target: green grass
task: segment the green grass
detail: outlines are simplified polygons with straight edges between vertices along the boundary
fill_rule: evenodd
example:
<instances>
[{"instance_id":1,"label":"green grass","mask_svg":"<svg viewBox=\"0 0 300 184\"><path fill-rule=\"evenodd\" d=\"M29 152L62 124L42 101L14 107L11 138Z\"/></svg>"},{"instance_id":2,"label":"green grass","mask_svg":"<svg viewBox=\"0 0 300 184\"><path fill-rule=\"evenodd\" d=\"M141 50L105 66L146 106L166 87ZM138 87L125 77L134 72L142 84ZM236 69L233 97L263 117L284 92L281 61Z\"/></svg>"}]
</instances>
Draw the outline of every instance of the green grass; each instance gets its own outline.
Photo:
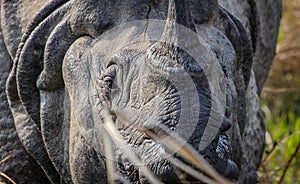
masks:
<instances>
[{"instance_id":1,"label":"green grass","mask_svg":"<svg viewBox=\"0 0 300 184\"><path fill-rule=\"evenodd\" d=\"M288 112L277 116L272 116L266 117L267 139L267 143L263 161L262 161L259 173L261 183L287 183L285 184L294 183L300 183L300 162L299 158L300 138L300 116L298 116L293 112ZM266 110L266 107L262 108Z\"/></svg>"},{"instance_id":2,"label":"green grass","mask_svg":"<svg viewBox=\"0 0 300 184\"><path fill-rule=\"evenodd\" d=\"M277 54L274 60L272 68L270 72L269 77L265 85L265 89L262 93L260 98L261 106L265 116L265 121L267 133L266 137L267 143L264 157L259 170L260 183L268 184L279 183L289 184L300 183L300 98L300 35L300 21L299 17L300 9L300 0L283 0L283 16L278 39Z\"/></svg>"}]
</instances>

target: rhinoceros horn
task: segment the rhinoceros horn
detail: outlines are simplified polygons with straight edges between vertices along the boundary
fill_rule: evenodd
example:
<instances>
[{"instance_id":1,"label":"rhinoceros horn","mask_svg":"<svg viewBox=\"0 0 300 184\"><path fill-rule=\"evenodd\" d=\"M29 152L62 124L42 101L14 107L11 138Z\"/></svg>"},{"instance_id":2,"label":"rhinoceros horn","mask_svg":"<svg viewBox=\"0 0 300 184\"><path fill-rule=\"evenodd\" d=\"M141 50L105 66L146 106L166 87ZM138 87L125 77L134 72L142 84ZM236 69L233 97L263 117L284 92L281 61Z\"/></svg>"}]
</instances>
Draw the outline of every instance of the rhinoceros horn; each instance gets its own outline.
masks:
<instances>
[{"instance_id":1,"label":"rhinoceros horn","mask_svg":"<svg viewBox=\"0 0 300 184\"><path fill-rule=\"evenodd\" d=\"M178 37L178 25L176 24L179 24L195 31L194 24L193 24L190 12L188 6L189 1L183 1L179 3L178 0L169 0L168 14L167 17L166 23L163 34L162 33L161 42L171 43L169 44L172 45L176 45L176 44Z\"/></svg>"}]
</instances>

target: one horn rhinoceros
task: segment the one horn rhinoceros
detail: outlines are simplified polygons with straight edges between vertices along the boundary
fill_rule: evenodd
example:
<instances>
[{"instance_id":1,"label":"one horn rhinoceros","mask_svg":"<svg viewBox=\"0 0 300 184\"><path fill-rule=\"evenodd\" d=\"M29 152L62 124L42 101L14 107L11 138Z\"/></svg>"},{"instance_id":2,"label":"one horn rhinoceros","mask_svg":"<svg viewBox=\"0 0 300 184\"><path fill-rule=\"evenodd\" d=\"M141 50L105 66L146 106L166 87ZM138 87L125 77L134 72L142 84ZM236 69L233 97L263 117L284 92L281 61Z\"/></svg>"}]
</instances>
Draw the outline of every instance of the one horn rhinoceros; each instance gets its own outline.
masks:
<instances>
[{"instance_id":1,"label":"one horn rhinoceros","mask_svg":"<svg viewBox=\"0 0 300 184\"><path fill-rule=\"evenodd\" d=\"M281 0L251 0L246 1L206 0L61 0L2 0L1 5L0 73L1 79L0 160L12 154L13 157L0 165L0 170L19 183L108 183L108 163L114 165L114 171L120 182L145 183L152 181L138 164L132 162L129 154L135 155L161 182L172 183L197 183L197 179L187 172L183 171L166 157L171 157L185 163L179 154L172 152L163 144L145 133L149 130L160 134L161 128L167 128L168 132L172 132L199 154L219 173L230 180L242 183L256 183L257 179L256 173L264 150L264 125L258 102L258 96L265 80L275 51L281 8ZM110 136L111 141L115 139L104 126L108 117L130 153L113 143L105 144ZM107 156L107 146L112 148L111 154ZM190 169L194 168L190 162Z\"/></svg>"}]
</instances>

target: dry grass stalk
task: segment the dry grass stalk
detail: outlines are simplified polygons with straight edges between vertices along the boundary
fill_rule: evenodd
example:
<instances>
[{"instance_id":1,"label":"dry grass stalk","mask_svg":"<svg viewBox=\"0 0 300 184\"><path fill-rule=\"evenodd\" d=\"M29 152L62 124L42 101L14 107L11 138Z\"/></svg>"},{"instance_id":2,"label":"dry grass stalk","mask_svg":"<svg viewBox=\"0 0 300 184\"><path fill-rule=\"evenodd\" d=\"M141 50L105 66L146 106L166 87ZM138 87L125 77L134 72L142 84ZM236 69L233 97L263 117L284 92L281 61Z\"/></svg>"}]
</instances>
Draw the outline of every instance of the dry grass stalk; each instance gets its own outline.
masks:
<instances>
[{"instance_id":1,"label":"dry grass stalk","mask_svg":"<svg viewBox=\"0 0 300 184\"><path fill-rule=\"evenodd\" d=\"M11 182L12 184L16 184L17 183L13 181L9 176L2 172L0 172L0 176L4 177L5 178Z\"/></svg>"},{"instance_id":2,"label":"dry grass stalk","mask_svg":"<svg viewBox=\"0 0 300 184\"><path fill-rule=\"evenodd\" d=\"M215 170L207 161L182 138L180 136L163 125L157 125L160 126L155 128L160 131L152 130L154 129L148 130L139 130L150 138L160 143L170 151L171 151L171 154L175 153L195 167L208 176L203 175L199 172L194 170L191 166L184 165L178 162L179 161L174 158L165 158L175 165L179 165L183 167L177 167L184 171L188 174L194 177L200 181L207 183L217 183L228 184L232 184L235 182L230 181L226 178L222 176L217 172ZM128 123L128 114L124 114L123 112L117 112L117 117ZM114 125L111 119L109 112L107 111L105 116L109 117L111 123L109 125L115 129ZM126 145L126 143L120 136L119 140L120 138ZM130 114L130 116L136 116L131 114ZM212 179L208 178L211 177Z\"/></svg>"},{"instance_id":3,"label":"dry grass stalk","mask_svg":"<svg viewBox=\"0 0 300 184\"><path fill-rule=\"evenodd\" d=\"M9 155L2 160L0 161L0 165L4 164L3 163L11 158L12 158L12 154Z\"/></svg>"},{"instance_id":4,"label":"dry grass stalk","mask_svg":"<svg viewBox=\"0 0 300 184\"><path fill-rule=\"evenodd\" d=\"M145 134L154 140L159 142L163 145L173 153L175 153L188 162L192 165L193 165L207 175L214 179L217 183L224 184L233 184L233 182L222 176L216 171L215 170L197 151L182 138L180 136L163 125L159 125L159 131L148 130L144 130ZM204 177L200 175L199 175L198 179ZM208 177L204 179L208 180Z\"/></svg>"},{"instance_id":5,"label":"dry grass stalk","mask_svg":"<svg viewBox=\"0 0 300 184\"><path fill-rule=\"evenodd\" d=\"M106 164L107 172L108 183L113 184L115 183L117 179L116 176L116 170L114 162L112 156L113 158L114 153L113 148L114 150L114 146L112 141L109 135L105 130L104 133L104 148L106 160Z\"/></svg>"},{"instance_id":6,"label":"dry grass stalk","mask_svg":"<svg viewBox=\"0 0 300 184\"><path fill-rule=\"evenodd\" d=\"M290 166L294 158L296 158L297 155L299 151L300 147L300 142L299 142L294 152L290 158L287 162L282 175L280 179L279 184L283 183L285 177L288 169Z\"/></svg>"},{"instance_id":7,"label":"dry grass stalk","mask_svg":"<svg viewBox=\"0 0 300 184\"><path fill-rule=\"evenodd\" d=\"M160 184L162 183L149 168L147 168L144 164L136 155L130 148L127 144L127 142L123 140L122 136L120 134L114 125L113 121L110 115L108 110L104 110L103 115L105 121L104 126L105 130L106 130L110 137L116 145L120 147L121 151L122 149L124 153L127 156L128 160L139 167L139 168L144 175L151 183Z\"/></svg>"},{"instance_id":8,"label":"dry grass stalk","mask_svg":"<svg viewBox=\"0 0 300 184\"><path fill-rule=\"evenodd\" d=\"M117 181L119 181L124 184L130 184L130 181L129 181L121 175L116 173L116 167L113 158L110 158L114 156L114 146L113 141L110 136L106 130L104 130L104 145L106 161L107 174L108 182L109 183L111 184L118 183Z\"/></svg>"},{"instance_id":9,"label":"dry grass stalk","mask_svg":"<svg viewBox=\"0 0 300 184\"><path fill-rule=\"evenodd\" d=\"M4 177L5 178L11 182L12 184L16 184L17 183L13 181L9 176L4 173L0 171L0 176ZM0 161L0 165L1 165L6 161L11 158L12 158L12 155L11 154L7 156L7 157ZM0 182L0 184L2 184L2 182Z\"/></svg>"}]
</instances>

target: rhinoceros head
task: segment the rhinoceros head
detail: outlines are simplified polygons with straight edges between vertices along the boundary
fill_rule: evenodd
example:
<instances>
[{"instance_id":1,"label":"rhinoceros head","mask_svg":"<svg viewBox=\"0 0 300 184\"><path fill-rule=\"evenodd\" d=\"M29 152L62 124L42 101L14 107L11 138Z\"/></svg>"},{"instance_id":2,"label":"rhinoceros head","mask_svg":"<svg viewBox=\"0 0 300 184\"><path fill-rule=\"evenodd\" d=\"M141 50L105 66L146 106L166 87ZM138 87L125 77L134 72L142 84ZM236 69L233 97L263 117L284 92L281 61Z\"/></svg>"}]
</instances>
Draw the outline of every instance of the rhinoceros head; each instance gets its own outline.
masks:
<instances>
[{"instance_id":1,"label":"rhinoceros head","mask_svg":"<svg viewBox=\"0 0 300 184\"><path fill-rule=\"evenodd\" d=\"M92 1L62 4L51 14L42 20L35 19L25 35L17 53L14 69L8 82L8 92L19 135L27 148L40 163L51 179L51 166L47 166L46 160L50 158L56 169L66 182L72 181L78 183L89 181L101 183L106 181L106 171L103 140L105 135L103 126L104 122L103 109L109 109L116 127L133 152L163 181L177 180L176 168L164 158L168 151L158 142L154 141L140 130L151 129L164 125L186 140L197 152L203 155L216 170L232 179L237 179L238 168L231 160L231 150L230 139L226 132L231 127L230 118L237 102L243 98L243 91L249 79L248 69L252 62L244 61L252 55L247 49L251 50L248 38L238 21L224 10L218 7L217 1L180 1L172 0L159 2L143 1L138 5L139 9L122 1L122 5L127 8L128 12L121 14L111 7L119 8L116 2L109 1L101 2ZM121 149L116 148L110 159L116 160L118 172L133 181L142 180L142 175L134 164L130 163ZM40 140L33 146L27 142ZM244 120L243 111L238 119ZM32 127L30 131L24 130L23 127ZM42 150L38 153L34 152L36 147ZM163 16L168 20L160 20ZM38 135L36 139L33 135ZM107 8L102 7L106 4Z\"/></svg>"}]
</instances>

